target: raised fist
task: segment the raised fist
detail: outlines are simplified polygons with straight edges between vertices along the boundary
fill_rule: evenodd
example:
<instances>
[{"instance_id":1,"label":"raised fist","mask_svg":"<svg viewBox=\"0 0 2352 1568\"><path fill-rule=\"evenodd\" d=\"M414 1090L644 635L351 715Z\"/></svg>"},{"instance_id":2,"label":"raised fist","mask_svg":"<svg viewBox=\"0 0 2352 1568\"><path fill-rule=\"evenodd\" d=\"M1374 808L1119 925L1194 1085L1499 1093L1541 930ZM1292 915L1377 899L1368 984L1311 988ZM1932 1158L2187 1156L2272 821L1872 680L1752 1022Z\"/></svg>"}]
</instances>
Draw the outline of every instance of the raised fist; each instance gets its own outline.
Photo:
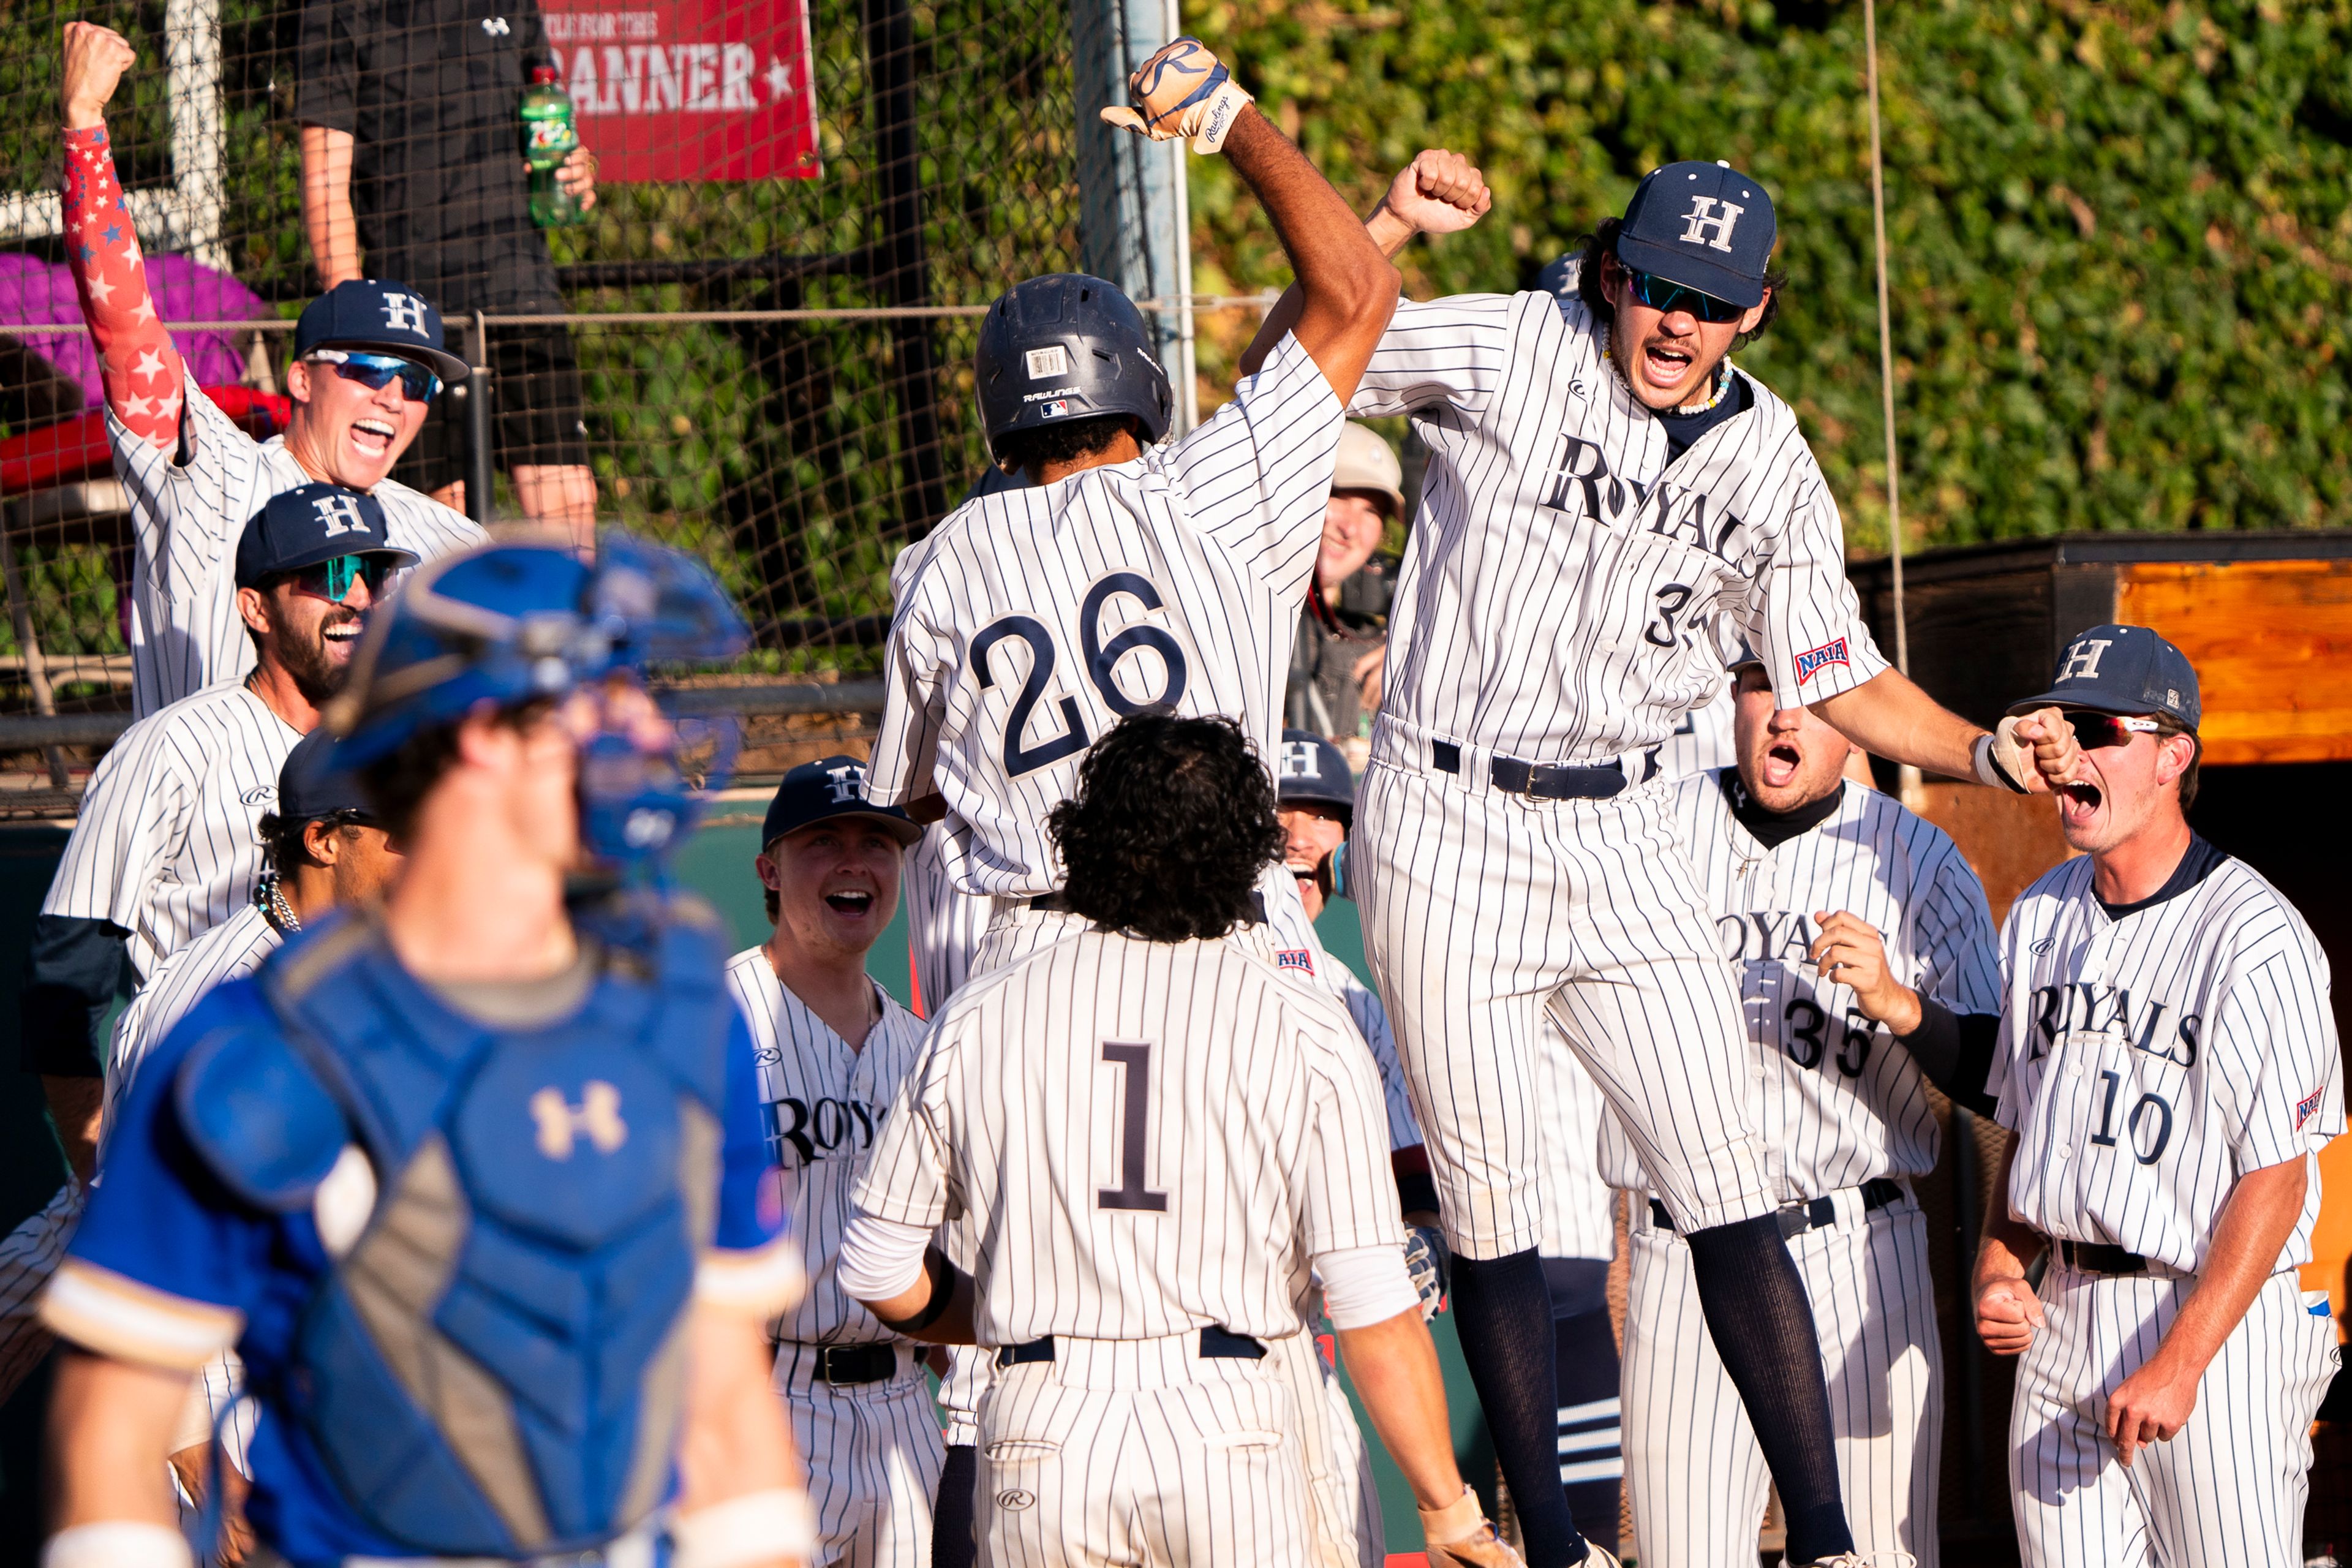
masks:
<instances>
[{"instance_id":1,"label":"raised fist","mask_svg":"<svg viewBox=\"0 0 2352 1568\"><path fill-rule=\"evenodd\" d=\"M135 51L123 37L109 27L76 20L63 27L61 96L64 128L70 130L87 128L103 123L103 112L124 71L135 61Z\"/></svg>"},{"instance_id":2,"label":"raised fist","mask_svg":"<svg viewBox=\"0 0 2352 1568\"><path fill-rule=\"evenodd\" d=\"M1243 108L1253 101L1252 96L1231 79L1227 68L1200 40L1183 36L1164 46L1143 62L1129 79L1130 107L1106 107L1098 112L1106 123L1130 130L1158 142L1187 137L1197 153L1218 153Z\"/></svg>"},{"instance_id":3,"label":"raised fist","mask_svg":"<svg viewBox=\"0 0 2352 1568\"><path fill-rule=\"evenodd\" d=\"M1384 202L1391 211L1422 233L1458 232L1471 226L1492 207L1493 197L1478 169L1459 154L1438 148L1423 151L1394 177Z\"/></svg>"}]
</instances>

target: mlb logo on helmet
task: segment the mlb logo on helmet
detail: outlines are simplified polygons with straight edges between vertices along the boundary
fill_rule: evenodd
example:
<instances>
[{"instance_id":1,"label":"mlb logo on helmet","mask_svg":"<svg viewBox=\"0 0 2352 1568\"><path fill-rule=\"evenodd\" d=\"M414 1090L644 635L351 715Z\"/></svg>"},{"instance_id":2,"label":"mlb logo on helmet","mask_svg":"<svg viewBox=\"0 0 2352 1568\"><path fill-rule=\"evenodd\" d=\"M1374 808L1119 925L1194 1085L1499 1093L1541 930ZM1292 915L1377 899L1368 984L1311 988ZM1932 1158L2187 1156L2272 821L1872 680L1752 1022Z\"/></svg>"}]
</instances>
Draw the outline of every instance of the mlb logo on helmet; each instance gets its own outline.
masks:
<instances>
[{"instance_id":1,"label":"mlb logo on helmet","mask_svg":"<svg viewBox=\"0 0 2352 1568\"><path fill-rule=\"evenodd\" d=\"M1794 662L1798 686L1803 686L1816 673L1829 665L1850 665L1847 640L1841 637L1832 642L1797 655Z\"/></svg>"},{"instance_id":2,"label":"mlb logo on helmet","mask_svg":"<svg viewBox=\"0 0 2352 1568\"><path fill-rule=\"evenodd\" d=\"M1066 417L1069 411L1069 403L1066 400L1053 400L1043 404L1041 409L1041 417L1050 419Z\"/></svg>"}]
</instances>

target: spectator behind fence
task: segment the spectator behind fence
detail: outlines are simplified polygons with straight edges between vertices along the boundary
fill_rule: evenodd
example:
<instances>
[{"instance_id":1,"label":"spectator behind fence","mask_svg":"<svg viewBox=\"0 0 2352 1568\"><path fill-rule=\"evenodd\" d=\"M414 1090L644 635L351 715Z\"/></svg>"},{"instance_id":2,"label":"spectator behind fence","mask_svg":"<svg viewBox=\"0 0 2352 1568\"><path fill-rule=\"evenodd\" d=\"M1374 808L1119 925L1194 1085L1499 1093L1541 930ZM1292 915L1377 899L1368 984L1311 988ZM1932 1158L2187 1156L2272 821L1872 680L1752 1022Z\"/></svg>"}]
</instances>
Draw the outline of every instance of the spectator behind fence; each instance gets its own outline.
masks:
<instances>
[{"instance_id":1,"label":"spectator behind fence","mask_svg":"<svg viewBox=\"0 0 2352 1568\"><path fill-rule=\"evenodd\" d=\"M115 470L131 496L133 552L128 639L134 663L133 714L143 718L213 683L254 669L257 654L237 605L233 563L242 529L276 495L319 480L372 494L383 510L387 548L426 559L482 542L471 521L384 477L415 432L442 378L464 374L464 363L443 352L439 321L424 300L396 283L336 291L311 302L298 323L286 385L294 407L286 435L257 444L196 387L158 315L116 171L103 111L135 52L117 32L76 21L64 26L62 87L65 177L62 201L68 261L100 363Z\"/></svg>"},{"instance_id":2,"label":"spectator behind fence","mask_svg":"<svg viewBox=\"0 0 2352 1568\"><path fill-rule=\"evenodd\" d=\"M1286 723L1327 737L1355 752L1351 764L1360 766L1372 714L1379 705L1389 609L1394 587L1394 563L1376 556L1388 523L1402 514L1402 468L1386 441L1364 426L1350 424L1344 428L1324 523L1314 591L1302 612L1292 655L1286 700Z\"/></svg>"},{"instance_id":3,"label":"spectator behind fence","mask_svg":"<svg viewBox=\"0 0 2352 1568\"><path fill-rule=\"evenodd\" d=\"M547 244L530 216L519 108L533 68L552 66L537 0L499 0L504 12L460 0L303 0L299 68L305 227L322 285L362 277L362 269L409 279L446 314L557 314L564 310ZM596 494L586 447L581 379L570 334L561 327L490 331L495 452L528 519L570 529L577 543L593 541ZM397 472L403 480L465 510L467 440L459 408L435 408ZM575 148L559 178L584 210L593 206L594 157Z\"/></svg>"}]
</instances>

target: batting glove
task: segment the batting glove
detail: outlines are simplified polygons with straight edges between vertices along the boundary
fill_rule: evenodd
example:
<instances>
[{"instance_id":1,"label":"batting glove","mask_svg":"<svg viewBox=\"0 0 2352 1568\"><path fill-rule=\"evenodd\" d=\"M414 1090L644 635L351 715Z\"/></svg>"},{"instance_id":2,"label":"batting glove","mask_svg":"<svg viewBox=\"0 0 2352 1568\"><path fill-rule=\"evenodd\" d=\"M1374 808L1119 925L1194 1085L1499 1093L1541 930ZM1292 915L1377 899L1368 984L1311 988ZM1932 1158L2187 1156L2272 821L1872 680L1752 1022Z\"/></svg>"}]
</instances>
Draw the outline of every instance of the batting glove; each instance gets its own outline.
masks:
<instances>
[{"instance_id":1,"label":"batting glove","mask_svg":"<svg viewBox=\"0 0 2352 1568\"><path fill-rule=\"evenodd\" d=\"M2032 747L2016 737L2017 717L2007 717L2000 720L1995 731L1979 738L1974 760L1978 777L1984 784L2022 794L2029 790L2025 780L2036 771Z\"/></svg>"},{"instance_id":2,"label":"batting glove","mask_svg":"<svg viewBox=\"0 0 2352 1568\"><path fill-rule=\"evenodd\" d=\"M1206 154L1220 151L1242 108L1255 100L1231 79L1227 68L1198 39L1182 36L1154 53L1129 79L1131 107L1106 107L1099 111L1102 121L1158 141L1188 138L1195 152Z\"/></svg>"},{"instance_id":3,"label":"batting glove","mask_svg":"<svg viewBox=\"0 0 2352 1568\"><path fill-rule=\"evenodd\" d=\"M1476 1493L1465 1485L1462 1497L1443 1510L1419 1510L1429 1568L1525 1568L1519 1553L1500 1538L1492 1523L1486 1519Z\"/></svg>"},{"instance_id":4,"label":"batting glove","mask_svg":"<svg viewBox=\"0 0 2352 1568\"><path fill-rule=\"evenodd\" d=\"M1420 1299L1424 1321L1443 1310L1450 1284L1447 1246L1442 1233L1431 1226L1416 1226L1409 1227L1405 1248L1405 1259L1410 1276Z\"/></svg>"}]
</instances>

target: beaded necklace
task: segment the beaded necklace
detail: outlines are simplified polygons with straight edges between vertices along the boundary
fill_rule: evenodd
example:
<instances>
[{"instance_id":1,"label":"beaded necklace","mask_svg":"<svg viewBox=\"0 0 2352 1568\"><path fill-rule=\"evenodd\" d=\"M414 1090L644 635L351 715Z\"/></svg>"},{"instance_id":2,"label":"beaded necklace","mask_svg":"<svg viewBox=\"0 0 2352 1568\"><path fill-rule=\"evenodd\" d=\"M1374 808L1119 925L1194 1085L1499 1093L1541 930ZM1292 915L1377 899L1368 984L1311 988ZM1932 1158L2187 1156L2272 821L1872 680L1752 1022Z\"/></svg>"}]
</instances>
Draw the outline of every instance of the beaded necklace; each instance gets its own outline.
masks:
<instances>
[{"instance_id":1,"label":"beaded necklace","mask_svg":"<svg viewBox=\"0 0 2352 1568\"><path fill-rule=\"evenodd\" d=\"M1716 389L1706 401L1696 405L1685 405L1662 412L1672 416L1690 416L1709 412L1720 405L1730 389L1732 369L1727 356L1718 363ZM1632 390L1622 367L1618 364L1612 351L1611 323L1604 321L1601 325L1601 353L1620 380Z\"/></svg>"}]
</instances>

